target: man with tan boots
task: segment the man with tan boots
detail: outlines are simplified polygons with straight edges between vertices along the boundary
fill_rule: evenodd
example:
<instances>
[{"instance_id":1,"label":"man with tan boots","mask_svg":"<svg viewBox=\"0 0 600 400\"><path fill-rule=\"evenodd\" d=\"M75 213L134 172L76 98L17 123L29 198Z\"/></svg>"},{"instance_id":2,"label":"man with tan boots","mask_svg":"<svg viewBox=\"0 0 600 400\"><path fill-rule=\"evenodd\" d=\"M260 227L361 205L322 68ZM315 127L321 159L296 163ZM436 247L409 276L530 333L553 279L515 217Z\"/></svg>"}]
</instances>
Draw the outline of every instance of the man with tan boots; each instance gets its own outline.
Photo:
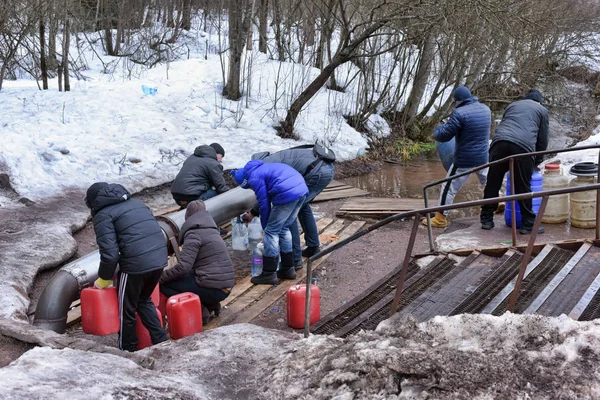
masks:
<instances>
[{"instance_id":1,"label":"man with tan boots","mask_svg":"<svg viewBox=\"0 0 600 400\"><path fill-rule=\"evenodd\" d=\"M437 127L434 132L434 139L439 142L447 142L455 138L456 144L453 163L447 172L447 177L453 176L482 165L488 163L488 152L491 122L491 112L489 107L479 102L478 98L471 95L469 89L464 86L460 86L453 92L456 108L451 115L448 122ZM456 194L467 180L470 175L466 175L444 183L441 188L439 205L452 204ZM431 219L431 227L444 228L448 225L446 218L448 210L443 213L436 213L435 217ZM487 168L476 172L482 186L486 184L487 174ZM427 226L427 219L422 223Z\"/></svg>"}]
</instances>

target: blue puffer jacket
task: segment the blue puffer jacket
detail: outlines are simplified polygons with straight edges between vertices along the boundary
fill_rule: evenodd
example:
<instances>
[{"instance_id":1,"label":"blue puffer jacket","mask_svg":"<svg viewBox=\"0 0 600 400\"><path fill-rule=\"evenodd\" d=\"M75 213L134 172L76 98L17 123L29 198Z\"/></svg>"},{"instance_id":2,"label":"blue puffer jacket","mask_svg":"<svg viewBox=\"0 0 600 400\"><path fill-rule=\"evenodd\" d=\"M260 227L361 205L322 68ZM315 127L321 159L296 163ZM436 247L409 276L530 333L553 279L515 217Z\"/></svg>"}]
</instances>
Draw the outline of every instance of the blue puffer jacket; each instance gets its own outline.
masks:
<instances>
[{"instance_id":1,"label":"blue puffer jacket","mask_svg":"<svg viewBox=\"0 0 600 400\"><path fill-rule=\"evenodd\" d=\"M251 187L255 193L259 204L259 208L262 228L265 229L270 214L271 204L276 205L283 205L299 199L308 193L308 189L301 174L291 167L285 164L277 163L269 163L265 164L262 160L251 160L244 166L244 176L245 182L240 187Z\"/></svg>"},{"instance_id":2,"label":"blue puffer jacket","mask_svg":"<svg viewBox=\"0 0 600 400\"><path fill-rule=\"evenodd\" d=\"M491 120L491 113L489 107L479 102L477 97L472 97L459 104L450 117L448 122L436 128L434 132L434 140L441 142L448 142L454 137L456 141L456 147L454 155L454 166L458 168L473 168L479 166L488 162L488 156Z\"/></svg>"}]
</instances>

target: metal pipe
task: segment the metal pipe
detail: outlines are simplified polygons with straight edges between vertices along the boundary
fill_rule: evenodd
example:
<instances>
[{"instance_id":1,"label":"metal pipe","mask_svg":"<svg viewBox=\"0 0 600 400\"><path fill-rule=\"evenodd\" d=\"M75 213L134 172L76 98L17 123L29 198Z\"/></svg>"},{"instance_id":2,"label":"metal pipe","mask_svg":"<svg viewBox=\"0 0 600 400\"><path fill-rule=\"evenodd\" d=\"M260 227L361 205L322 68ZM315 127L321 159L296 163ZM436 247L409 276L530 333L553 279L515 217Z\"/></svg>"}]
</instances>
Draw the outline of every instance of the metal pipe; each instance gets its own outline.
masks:
<instances>
[{"instance_id":1,"label":"metal pipe","mask_svg":"<svg viewBox=\"0 0 600 400\"><path fill-rule=\"evenodd\" d=\"M414 216L414 221L408 246L406 251L402 269L396 289L395 295L392 304L390 317L394 315L397 312L407 273L408 268L414 245L416 238L416 234L418 230L419 222L418 214Z\"/></svg>"},{"instance_id":2,"label":"metal pipe","mask_svg":"<svg viewBox=\"0 0 600 400\"><path fill-rule=\"evenodd\" d=\"M544 196L543 198L531 232L527 248L520 266L519 272L516 280L514 289L511 296L507 310L514 313L514 311L519 294L522 281L533 250L533 246L535 242L541 222L548 200L549 196Z\"/></svg>"},{"instance_id":3,"label":"metal pipe","mask_svg":"<svg viewBox=\"0 0 600 400\"><path fill-rule=\"evenodd\" d=\"M600 201L600 191L596 191L596 222L595 235L595 239L598 240L600 239L600 205L599 207ZM598 163L598 170L596 183L600 183L600 152L599 150Z\"/></svg>"},{"instance_id":4,"label":"metal pipe","mask_svg":"<svg viewBox=\"0 0 600 400\"><path fill-rule=\"evenodd\" d=\"M57 272L42 293L37 305L33 324L44 329L48 329L60 333L64 333L66 329L67 314L71 303L79 298L79 294L82 289L91 285L98 277L97 273L100 260L99 252L95 251L66 265ZM205 201L206 208L218 225L222 224L234 217L250 209L254 205L256 198L252 190L239 188L235 188L220 195ZM178 235L179 231L185 220L185 209L165 216L156 217L165 235L165 240L168 244L170 238Z\"/></svg>"},{"instance_id":5,"label":"metal pipe","mask_svg":"<svg viewBox=\"0 0 600 400\"><path fill-rule=\"evenodd\" d=\"M516 205L515 201L511 201L511 224L512 246L516 246L517 242L516 229ZM509 163L510 175L510 182L511 194L515 194L514 177L514 160L515 159L511 158Z\"/></svg>"},{"instance_id":6,"label":"metal pipe","mask_svg":"<svg viewBox=\"0 0 600 400\"><path fill-rule=\"evenodd\" d=\"M432 231L430 214L428 213L426 216L427 224L428 238L430 250L430 252L434 252L435 250L434 242L433 237ZM428 198L427 189L425 186L423 190L424 202L425 208L428 208Z\"/></svg>"},{"instance_id":7,"label":"metal pipe","mask_svg":"<svg viewBox=\"0 0 600 400\"><path fill-rule=\"evenodd\" d=\"M304 332L304 338L308 338L309 334L310 324L310 318L311 296L312 269L312 261L310 257L307 262L306 283L305 311Z\"/></svg>"}]
</instances>

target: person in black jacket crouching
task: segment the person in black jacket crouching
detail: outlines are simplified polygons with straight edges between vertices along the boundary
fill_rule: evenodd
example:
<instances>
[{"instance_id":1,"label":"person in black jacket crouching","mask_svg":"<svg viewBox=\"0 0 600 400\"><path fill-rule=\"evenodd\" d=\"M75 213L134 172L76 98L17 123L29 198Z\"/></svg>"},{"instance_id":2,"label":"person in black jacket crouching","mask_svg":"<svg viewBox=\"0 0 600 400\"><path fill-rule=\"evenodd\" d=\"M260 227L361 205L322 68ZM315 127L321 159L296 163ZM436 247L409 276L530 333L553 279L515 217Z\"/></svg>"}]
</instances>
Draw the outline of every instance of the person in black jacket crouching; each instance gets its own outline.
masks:
<instances>
[{"instance_id":1,"label":"person in black jacket crouching","mask_svg":"<svg viewBox=\"0 0 600 400\"><path fill-rule=\"evenodd\" d=\"M139 315L143 324L148 329L153 345L169 340L166 332L161 326L157 315L156 308L151 299L151 295L159 280L168 258L166 243L163 233L148 207L139 200L130 198L130 194L122 185L100 182L92 184L87 191L85 202L91 211L95 233L100 255L99 277L93 285L97 288L105 288L111 285L118 265L120 267L117 280L120 326L118 343L120 349L132 352L137 350L136 318L135 313Z\"/></svg>"},{"instance_id":2,"label":"person in black jacket crouching","mask_svg":"<svg viewBox=\"0 0 600 400\"><path fill-rule=\"evenodd\" d=\"M168 297L185 292L191 292L197 294L200 298L203 311L203 324L208 322L210 312L214 312L217 317L220 312L220 302L227 298L235 282L234 268L225 244L219 233L218 228L213 219L206 209L204 202L200 200L194 200L187 205L185 219L179 237L179 243L182 247L179 262L171 268L163 270L160 289L163 294Z\"/></svg>"}]
</instances>

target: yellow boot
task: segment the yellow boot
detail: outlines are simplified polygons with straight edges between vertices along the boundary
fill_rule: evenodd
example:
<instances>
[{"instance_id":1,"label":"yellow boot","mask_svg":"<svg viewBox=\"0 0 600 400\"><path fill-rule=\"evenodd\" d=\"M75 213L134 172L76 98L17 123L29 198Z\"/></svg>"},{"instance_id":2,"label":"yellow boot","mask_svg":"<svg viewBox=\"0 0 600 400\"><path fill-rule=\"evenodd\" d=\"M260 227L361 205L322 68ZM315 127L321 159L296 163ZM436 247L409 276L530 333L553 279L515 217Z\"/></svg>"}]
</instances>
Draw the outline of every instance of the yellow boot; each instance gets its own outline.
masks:
<instances>
[{"instance_id":1,"label":"yellow boot","mask_svg":"<svg viewBox=\"0 0 600 400\"><path fill-rule=\"evenodd\" d=\"M444 228L447 226L447 222L446 217L443 213L436 212L435 217L430 219L431 225L432 227L437 228ZM427 219L422 220L423 225L427 226Z\"/></svg>"},{"instance_id":2,"label":"yellow boot","mask_svg":"<svg viewBox=\"0 0 600 400\"><path fill-rule=\"evenodd\" d=\"M504 202L499 202L498 205L497 209L495 213L498 214L503 213L505 211L506 205Z\"/></svg>"}]
</instances>

